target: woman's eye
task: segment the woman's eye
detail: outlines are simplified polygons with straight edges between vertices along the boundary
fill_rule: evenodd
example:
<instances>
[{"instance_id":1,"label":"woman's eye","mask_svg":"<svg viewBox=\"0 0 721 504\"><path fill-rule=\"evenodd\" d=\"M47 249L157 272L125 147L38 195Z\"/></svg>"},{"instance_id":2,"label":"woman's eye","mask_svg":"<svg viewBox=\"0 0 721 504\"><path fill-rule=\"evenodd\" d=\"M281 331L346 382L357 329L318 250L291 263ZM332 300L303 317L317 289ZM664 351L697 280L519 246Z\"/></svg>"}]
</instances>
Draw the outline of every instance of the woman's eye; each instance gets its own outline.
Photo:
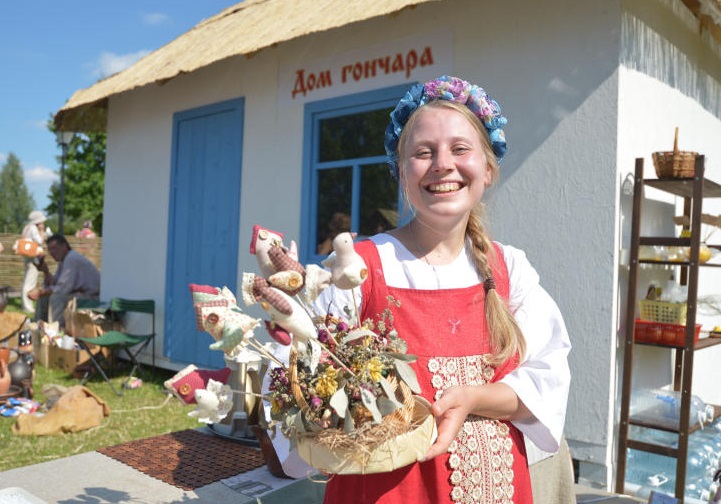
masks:
<instances>
[{"instance_id":1,"label":"woman's eye","mask_svg":"<svg viewBox=\"0 0 721 504\"><path fill-rule=\"evenodd\" d=\"M416 157L418 158L425 159L430 157L431 155L431 151L427 149L423 149L416 152Z\"/></svg>"}]
</instances>

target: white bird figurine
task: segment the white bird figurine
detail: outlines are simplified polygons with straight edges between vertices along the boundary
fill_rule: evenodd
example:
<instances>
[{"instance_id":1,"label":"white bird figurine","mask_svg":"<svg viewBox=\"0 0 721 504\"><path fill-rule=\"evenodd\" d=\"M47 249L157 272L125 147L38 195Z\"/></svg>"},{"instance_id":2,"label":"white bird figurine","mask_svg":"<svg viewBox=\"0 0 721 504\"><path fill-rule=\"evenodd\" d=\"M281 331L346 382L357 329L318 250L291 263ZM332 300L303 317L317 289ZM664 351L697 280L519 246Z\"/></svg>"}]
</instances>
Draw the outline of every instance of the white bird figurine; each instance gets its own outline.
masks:
<instances>
[{"instance_id":1,"label":"white bird figurine","mask_svg":"<svg viewBox=\"0 0 721 504\"><path fill-rule=\"evenodd\" d=\"M210 379L206 389L196 389L194 395L196 403L196 409L188 413L188 416L197 418L199 422L206 423L218 423L225 418L232 408L233 404L232 397L232 390L230 386Z\"/></svg>"},{"instance_id":2,"label":"white bird figurine","mask_svg":"<svg viewBox=\"0 0 721 504\"><path fill-rule=\"evenodd\" d=\"M322 262L323 265L331 270L332 282L337 288L344 290L352 289L358 286L364 282L368 275L367 267L361 256L355 252L353 241L356 235L356 233L344 232L337 235L332 241L334 253Z\"/></svg>"}]
</instances>

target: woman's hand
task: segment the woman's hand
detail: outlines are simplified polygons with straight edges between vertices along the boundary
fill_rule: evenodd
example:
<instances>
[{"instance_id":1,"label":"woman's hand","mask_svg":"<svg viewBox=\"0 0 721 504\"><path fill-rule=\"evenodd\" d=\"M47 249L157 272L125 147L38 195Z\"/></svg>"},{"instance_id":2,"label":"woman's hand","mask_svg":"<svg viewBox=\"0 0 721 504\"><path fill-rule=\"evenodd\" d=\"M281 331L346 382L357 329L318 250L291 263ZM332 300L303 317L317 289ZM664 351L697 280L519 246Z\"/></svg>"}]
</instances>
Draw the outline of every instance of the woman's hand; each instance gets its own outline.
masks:
<instances>
[{"instance_id":1,"label":"woman's hand","mask_svg":"<svg viewBox=\"0 0 721 504\"><path fill-rule=\"evenodd\" d=\"M431 412L435 418L437 424L438 436L434 444L430 447L423 460L428 460L441 454L446 453L452 441L458 434L467 416L472 412L474 405L471 399L474 390L479 387L461 386L455 386L449 388L444 391L442 397L432 405Z\"/></svg>"},{"instance_id":2,"label":"woman's hand","mask_svg":"<svg viewBox=\"0 0 721 504\"><path fill-rule=\"evenodd\" d=\"M513 389L503 383L497 382L474 386L454 386L444 390L442 397L432 405L431 412L436 419L438 434L436 442L430 447L423 460L427 460L446 452L452 441L458 434L469 414L500 420L513 420L530 417L531 413L520 400Z\"/></svg>"}]
</instances>

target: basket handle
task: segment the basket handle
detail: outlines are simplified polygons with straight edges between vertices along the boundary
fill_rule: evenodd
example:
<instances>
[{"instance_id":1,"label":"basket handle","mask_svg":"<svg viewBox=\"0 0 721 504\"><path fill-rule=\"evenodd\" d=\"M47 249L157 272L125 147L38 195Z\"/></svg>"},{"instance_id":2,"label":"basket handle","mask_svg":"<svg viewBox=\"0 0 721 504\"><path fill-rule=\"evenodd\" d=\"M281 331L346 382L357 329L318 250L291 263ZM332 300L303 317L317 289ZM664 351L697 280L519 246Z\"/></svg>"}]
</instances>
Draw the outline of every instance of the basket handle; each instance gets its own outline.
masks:
<instances>
[{"instance_id":1,"label":"basket handle","mask_svg":"<svg viewBox=\"0 0 721 504\"><path fill-rule=\"evenodd\" d=\"M675 156L679 151L678 150L678 134L679 128L677 127L675 128L674 143L673 152Z\"/></svg>"}]
</instances>

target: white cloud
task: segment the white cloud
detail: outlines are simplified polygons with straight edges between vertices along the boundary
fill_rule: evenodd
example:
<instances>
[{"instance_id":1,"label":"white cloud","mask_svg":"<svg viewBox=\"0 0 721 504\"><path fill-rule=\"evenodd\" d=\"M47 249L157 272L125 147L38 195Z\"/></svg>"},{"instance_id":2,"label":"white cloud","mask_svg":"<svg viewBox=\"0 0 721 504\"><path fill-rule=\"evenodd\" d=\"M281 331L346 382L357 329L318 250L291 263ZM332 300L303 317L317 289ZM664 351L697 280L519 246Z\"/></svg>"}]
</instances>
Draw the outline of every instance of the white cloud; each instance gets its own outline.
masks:
<instances>
[{"instance_id":1,"label":"white cloud","mask_svg":"<svg viewBox=\"0 0 721 504\"><path fill-rule=\"evenodd\" d=\"M7 157L6 153L0 152L0 163L4 163L6 161Z\"/></svg>"},{"instance_id":2,"label":"white cloud","mask_svg":"<svg viewBox=\"0 0 721 504\"><path fill-rule=\"evenodd\" d=\"M100 55L99 59L95 64L93 73L95 77L104 78L124 70L143 57L149 54L152 51L146 50L142 50L135 53L120 55L109 52L105 52Z\"/></svg>"},{"instance_id":3,"label":"white cloud","mask_svg":"<svg viewBox=\"0 0 721 504\"><path fill-rule=\"evenodd\" d=\"M58 179L58 175L56 171L52 169L42 166L38 165L33 167L29 169L24 170L24 175L25 181L30 183L43 182L52 182Z\"/></svg>"},{"instance_id":4,"label":"white cloud","mask_svg":"<svg viewBox=\"0 0 721 504\"><path fill-rule=\"evenodd\" d=\"M170 21L170 17L168 15L160 13L147 13L142 15L142 23L153 26L163 24Z\"/></svg>"},{"instance_id":5,"label":"white cloud","mask_svg":"<svg viewBox=\"0 0 721 504\"><path fill-rule=\"evenodd\" d=\"M50 119L48 118L49 119L40 120L36 120L31 123L34 128L41 131L48 131L48 123Z\"/></svg>"}]
</instances>

